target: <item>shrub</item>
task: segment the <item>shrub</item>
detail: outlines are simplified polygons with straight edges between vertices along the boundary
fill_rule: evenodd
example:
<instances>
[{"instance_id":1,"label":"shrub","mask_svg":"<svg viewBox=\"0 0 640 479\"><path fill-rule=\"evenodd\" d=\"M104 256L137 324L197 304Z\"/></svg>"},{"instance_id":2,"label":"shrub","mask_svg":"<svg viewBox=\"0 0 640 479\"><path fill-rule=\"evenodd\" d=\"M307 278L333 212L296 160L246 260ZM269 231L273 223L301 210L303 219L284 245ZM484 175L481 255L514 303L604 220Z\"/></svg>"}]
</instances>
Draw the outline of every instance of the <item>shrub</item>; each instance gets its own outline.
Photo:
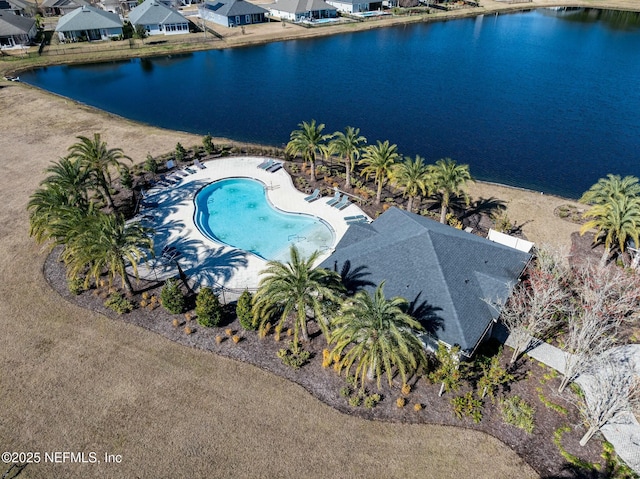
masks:
<instances>
[{"instance_id":1,"label":"shrub","mask_svg":"<svg viewBox=\"0 0 640 479\"><path fill-rule=\"evenodd\" d=\"M185 307L185 298L177 281L173 279L168 279L161 290L160 299L162 306L169 312L173 314L181 314Z\"/></svg>"},{"instance_id":2,"label":"shrub","mask_svg":"<svg viewBox=\"0 0 640 479\"><path fill-rule=\"evenodd\" d=\"M159 168L158 162L149 154L148 154L145 161L143 169L146 171L151 173L155 175L158 172Z\"/></svg>"},{"instance_id":3,"label":"shrub","mask_svg":"<svg viewBox=\"0 0 640 479\"><path fill-rule=\"evenodd\" d=\"M215 146L213 142L212 136L208 133L207 135L203 137L202 143L205 150L207 154L213 154L215 151Z\"/></svg>"},{"instance_id":4,"label":"shrub","mask_svg":"<svg viewBox=\"0 0 640 479\"><path fill-rule=\"evenodd\" d=\"M225 330L225 334L228 336L232 336L234 332L233 331L231 328L226 328Z\"/></svg>"},{"instance_id":5,"label":"shrub","mask_svg":"<svg viewBox=\"0 0 640 479\"><path fill-rule=\"evenodd\" d=\"M172 325L177 328L178 327L180 326L180 321L176 318L174 318L172 322Z\"/></svg>"},{"instance_id":6,"label":"shrub","mask_svg":"<svg viewBox=\"0 0 640 479\"><path fill-rule=\"evenodd\" d=\"M401 393L406 396L407 395L411 392L411 385L404 383L401 389Z\"/></svg>"},{"instance_id":7,"label":"shrub","mask_svg":"<svg viewBox=\"0 0 640 479\"><path fill-rule=\"evenodd\" d=\"M421 403L418 403L414 404L414 411L418 412L422 410L423 409L423 405Z\"/></svg>"},{"instance_id":8,"label":"shrub","mask_svg":"<svg viewBox=\"0 0 640 479\"><path fill-rule=\"evenodd\" d=\"M520 428L531 434L534 428L534 415L535 409L524 400L517 395L504 399L500 400L500 407L503 419L508 424L510 424Z\"/></svg>"},{"instance_id":9,"label":"shrub","mask_svg":"<svg viewBox=\"0 0 640 479\"><path fill-rule=\"evenodd\" d=\"M119 293L117 292L110 295L108 299L105 301L104 305L119 314L127 313L133 310L133 303L124 297Z\"/></svg>"},{"instance_id":10,"label":"shrub","mask_svg":"<svg viewBox=\"0 0 640 479\"><path fill-rule=\"evenodd\" d=\"M239 322L243 329L248 330L253 330L257 329L257 325L254 321L253 315L252 306L253 295L246 289L240 296L237 302L236 309L236 314Z\"/></svg>"},{"instance_id":11,"label":"shrub","mask_svg":"<svg viewBox=\"0 0 640 479\"><path fill-rule=\"evenodd\" d=\"M341 396L346 398L350 396L351 392L351 389L347 386L340 388L340 394Z\"/></svg>"},{"instance_id":12,"label":"shrub","mask_svg":"<svg viewBox=\"0 0 640 479\"><path fill-rule=\"evenodd\" d=\"M193 331L191 327L190 326L186 326L184 329L185 334L190 335L194 332Z\"/></svg>"},{"instance_id":13,"label":"shrub","mask_svg":"<svg viewBox=\"0 0 640 479\"><path fill-rule=\"evenodd\" d=\"M175 157L176 161L180 162L184 160L186 155L186 151L184 147L182 146L180 142L179 141L176 145L175 150Z\"/></svg>"},{"instance_id":14,"label":"shrub","mask_svg":"<svg viewBox=\"0 0 640 479\"><path fill-rule=\"evenodd\" d=\"M242 338L241 337L237 335L233 335L232 338L231 338L235 345L236 344L240 342Z\"/></svg>"},{"instance_id":15,"label":"shrub","mask_svg":"<svg viewBox=\"0 0 640 479\"><path fill-rule=\"evenodd\" d=\"M224 337L220 335L216 335L215 338L215 340L217 344L221 344L224 339Z\"/></svg>"},{"instance_id":16,"label":"shrub","mask_svg":"<svg viewBox=\"0 0 640 479\"><path fill-rule=\"evenodd\" d=\"M81 294L85 289L84 286L84 282L85 281L80 278L75 278L67 280L67 285L68 289L72 294L77 295Z\"/></svg>"},{"instance_id":17,"label":"shrub","mask_svg":"<svg viewBox=\"0 0 640 479\"><path fill-rule=\"evenodd\" d=\"M184 314L185 320L188 322L192 320L193 318L191 313L189 312L188 312Z\"/></svg>"},{"instance_id":18,"label":"shrub","mask_svg":"<svg viewBox=\"0 0 640 479\"><path fill-rule=\"evenodd\" d=\"M365 397L364 402L364 406L369 409L373 408L380 402L381 398L380 394L375 393Z\"/></svg>"},{"instance_id":19,"label":"shrub","mask_svg":"<svg viewBox=\"0 0 640 479\"><path fill-rule=\"evenodd\" d=\"M311 355L309 351L304 350L300 348L297 348L297 352L294 351L291 345L287 348L283 348L278 351L277 356L281 359L283 363L291 367L296 370L303 366L303 365L307 363Z\"/></svg>"},{"instance_id":20,"label":"shrub","mask_svg":"<svg viewBox=\"0 0 640 479\"><path fill-rule=\"evenodd\" d=\"M481 409L483 404L481 400L475 398L472 391L468 391L465 395L456 397L451 400L454 409L454 413L459 420L466 416L471 418L475 423L479 423L482 418L482 413Z\"/></svg>"},{"instance_id":21,"label":"shrub","mask_svg":"<svg viewBox=\"0 0 640 479\"><path fill-rule=\"evenodd\" d=\"M323 349L322 356L323 354L322 367L326 368L330 366L332 362L331 354L329 350L327 349Z\"/></svg>"},{"instance_id":22,"label":"shrub","mask_svg":"<svg viewBox=\"0 0 640 479\"><path fill-rule=\"evenodd\" d=\"M131 174L129 169L125 167L121 167L120 170L120 182L122 187L128 190L131 190L133 186L133 178Z\"/></svg>"},{"instance_id":23,"label":"shrub","mask_svg":"<svg viewBox=\"0 0 640 479\"><path fill-rule=\"evenodd\" d=\"M404 407L406 403L406 399L404 397L400 397L396 399L396 404L398 408L402 408Z\"/></svg>"},{"instance_id":24,"label":"shrub","mask_svg":"<svg viewBox=\"0 0 640 479\"><path fill-rule=\"evenodd\" d=\"M349 401L349 405L353 407L357 407L360 406L361 402L361 399L359 395L355 395L351 397L350 397L348 403Z\"/></svg>"},{"instance_id":25,"label":"shrub","mask_svg":"<svg viewBox=\"0 0 640 479\"><path fill-rule=\"evenodd\" d=\"M197 317L198 324L207 327L214 327L221 323L222 315L222 307L217 296L210 287L202 287L198 293L196 300L195 312Z\"/></svg>"}]
</instances>

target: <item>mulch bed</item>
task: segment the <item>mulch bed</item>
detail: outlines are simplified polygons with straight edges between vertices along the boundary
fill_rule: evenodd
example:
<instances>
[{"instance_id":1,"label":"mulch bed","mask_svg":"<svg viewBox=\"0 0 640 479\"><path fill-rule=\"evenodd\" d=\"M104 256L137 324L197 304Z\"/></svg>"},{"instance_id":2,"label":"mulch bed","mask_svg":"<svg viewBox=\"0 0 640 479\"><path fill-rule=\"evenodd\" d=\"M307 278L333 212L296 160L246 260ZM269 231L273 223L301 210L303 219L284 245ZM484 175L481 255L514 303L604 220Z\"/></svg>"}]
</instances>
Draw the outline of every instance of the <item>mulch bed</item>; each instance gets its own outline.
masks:
<instances>
[{"instance_id":1,"label":"mulch bed","mask_svg":"<svg viewBox=\"0 0 640 479\"><path fill-rule=\"evenodd\" d=\"M577 444L585 430L575 405L577 399L569 389L560 397L556 393L560 379L549 369L528 358L521 359L513 373L517 379L499 392L498 397L518 395L535 408L535 428L532 435L505 423L497 403L485 397L481 422L477 424L467 417L460 419L454 415L451 399L471 390L475 385L466 381L458 392L438 396L440 385L412 377L410 394L402 396L400 379L396 378L391 388L384 378L379 391L374 382L368 386L368 394L379 393L382 401L372 409L351 406L341 392L347 385L344 375L340 376L331 368L322 368L322 352L328 345L314 323L310 323L311 340L303 346L312 353L310 361L297 371L286 365L275 355L279 349L286 347L288 337L276 342L272 333L262 340L255 331L243 331L236 318L234 305L227 305L224 323L214 328L203 327L181 315L172 315L161 307L141 307L142 293L159 298L162 284L143 281L132 281L138 294L131 300L137 305L133 312L121 316L103 305L107 292L105 288L89 290L78 295L71 294L68 289L64 266L58 259L59 250L54 250L45 261L44 274L51 287L67 300L81 307L149 330L180 344L251 364L297 383L312 395L340 412L369 420L446 425L474 429L494 436L512 448L544 478L605 477L597 472L577 468L564 458L554 440L554 433L565 425L572 429L562 435L561 444L564 449L584 461L601 464L602 442L595 437L584 448ZM316 182L312 182L299 161L288 162L286 167L298 188L309 193L319 187L330 195L336 182L342 190L344 179L335 176L339 168L320 173ZM461 209L455 212L463 221L463 227L472 226L475 233L483 235L493 223L490 217L494 209L480 204L477 209ZM201 150L195 154L203 161L234 154L281 157L283 151L275 149L270 151L235 148L224 148L217 155L207 155ZM133 192L122 189L113 195L119 211L130 216L134 213L138 195L135 187ZM406 201L399 191L385 186L383 196L389 206L404 206ZM382 205L375 205L372 197L358 203L358 207L374 219L383 211ZM437 218L438 205L423 199L413 208ZM142 187L156 176L137 168L134 174L136 184ZM193 162L194 152L193 148L178 166L183 167ZM580 242L580 251L585 254L598 254ZM242 339L236 344L227 333L228 328ZM398 397L405 397L406 404L402 409L395 404ZM506 367L511 351L506 351L500 359ZM168 154L157 159L161 165L174 155ZM194 300L193 296L188 299L189 308L193 308ZM423 406L418 412L413 408L416 404ZM495 354L495 346L486 354ZM374 184L368 183L367 187L372 190ZM224 338L219 344L216 336ZM550 403L560 406L552 409ZM513 231L522 237L521 231ZM184 331L188 326L190 335Z\"/></svg>"},{"instance_id":2,"label":"mulch bed","mask_svg":"<svg viewBox=\"0 0 640 479\"><path fill-rule=\"evenodd\" d=\"M159 306L152 309L140 307L141 292L159 297L161 284L134 281L134 286L139 293L132 299L137 306L132 313L119 315L103 305L106 289L92 289L79 295L72 295L68 289L64 266L58 259L58 251L54 249L44 264L44 274L51 287L69 302L119 321L130 323L161 335L177 343L248 363L297 383L318 399L341 412L369 420L446 425L475 429L492 435L511 447L544 478L600 477L596 473L577 469L564 459L554 441L554 432L563 425L572 428L562 436L562 446L569 452L586 461L601 462L602 445L600 440L594 437L583 449L578 442L585 430L575 406L576 397L568 390L561 396L555 394L560 381L549 369L527 358L520 360L515 371L516 380L500 391L499 396L518 395L535 408L535 428L532 435L505 423L497 404L485 397L481 421L478 425L468 418L458 419L454 414L450 399L472 389L472 385L465 383L459 391L438 397L439 384L431 384L424 379L411 378L411 392L406 396L402 396L400 380L396 377L393 388L384 379L379 391L374 383L368 385L369 393L380 393L383 399L375 408L352 407L340 392L347 384L343 375L339 377L333 369L322 367L322 351L327 345L314 323L310 323L311 340L303 346L313 354L310 361L297 371L286 365L276 356L278 350L286 346L287 339L284 334L280 342L275 342L273 334L261 339L255 331L243 331L236 318L234 305L227 305L224 322L219 327L207 328L200 326L193 320L187 321L183 315L172 315ZM543 400L557 404L568 411L561 413L543 404ZM227 333L227 328L242 339L236 345ZM398 397L406 397L406 406L400 409L395 402ZM507 365L511 351L506 351L502 358L503 365ZM215 336L221 336L224 340L218 345ZM415 403L424 407L419 411L414 410ZM187 326L192 329L191 335L184 332ZM173 326L174 319L180 324Z\"/></svg>"}]
</instances>

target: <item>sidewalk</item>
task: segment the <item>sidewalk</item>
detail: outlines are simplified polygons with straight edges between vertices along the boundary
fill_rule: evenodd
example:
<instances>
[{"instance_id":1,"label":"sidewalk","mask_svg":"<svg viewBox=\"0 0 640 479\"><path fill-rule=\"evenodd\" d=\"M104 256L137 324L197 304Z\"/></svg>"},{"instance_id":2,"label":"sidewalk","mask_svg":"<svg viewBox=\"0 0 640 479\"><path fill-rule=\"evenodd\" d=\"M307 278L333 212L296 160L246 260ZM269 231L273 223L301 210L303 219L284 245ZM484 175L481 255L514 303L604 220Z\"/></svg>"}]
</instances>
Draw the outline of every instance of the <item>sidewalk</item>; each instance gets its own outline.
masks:
<instances>
[{"instance_id":1,"label":"sidewalk","mask_svg":"<svg viewBox=\"0 0 640 479\"><path fill-rule=\"evenodd\" d=\"M634 415L630 411L616 415L614 419L600 429L606 440L612 444L620 458L637 473L640 473L640 425ZM558 348L543 342L527 352L529 356L562 373L565 365L564 352ZM636 374L640 375L640 345L634 344L616 348L616 353L623 357L631 359L635 365ZM590 388L587 386L592 376L588 375L581 375L575 381L584 391L586 400L589 401ZM508 338L505 344L511 346Z\"/></svg>"}]
</instances>

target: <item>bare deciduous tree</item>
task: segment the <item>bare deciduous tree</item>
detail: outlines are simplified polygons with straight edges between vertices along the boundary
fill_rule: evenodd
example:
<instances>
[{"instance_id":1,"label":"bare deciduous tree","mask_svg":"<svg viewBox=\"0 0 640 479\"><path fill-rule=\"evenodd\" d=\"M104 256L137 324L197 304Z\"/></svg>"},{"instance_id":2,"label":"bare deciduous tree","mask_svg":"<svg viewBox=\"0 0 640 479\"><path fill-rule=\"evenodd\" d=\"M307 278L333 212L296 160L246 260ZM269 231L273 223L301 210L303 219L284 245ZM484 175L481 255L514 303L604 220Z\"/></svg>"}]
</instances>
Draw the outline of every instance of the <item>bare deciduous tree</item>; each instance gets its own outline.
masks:
<instances>
[{"instance_id":1,"label":"bare deciduous tree","mask_svg":"<svg viewBox=\"0 0 640 479\"><path fill-rule=\"evenodd\" d=\"M640 277L636 274L628 272L614 265L604 267L594 264L587 263L576 269L573 274L574 279L573 286L584 308L591 309L603 320L609 322L638 320L640 304Z\"/></svg>"},{"instance_id":2,"label":"bare deciduous tree","mask_svg":"<svg viewBox=\"0 0 640 479\"><path fill-rule=\"evenodd\" d=\"M564 354L565 366L562 380L557 392L562 393L568 384L588 369L594 358L602 355L616 343L616 336L617 322L608 322L601 319L597 311L590 309L568 314L568 330L562 349Z\"/></svg>"},{"instance_id":3,"label":"bare deciduous tree","mask_svg":"<svg viewBox=\"0 0 640 479\"><path fill-rule=\"evenodd\" d=\"M640 390L637 376L634 375L634 364L629 360L614 360L610 355L600 356L598 360L593 363L592 373L584 388L588 400L583 401L579 406L580 411L589 428L580 441L581 446L586 445L593 435L620 413L627 411L631 412L634 406L637 406L640 401Z\"/></svg>"},{"instance_id":4,"label":"bare deciduous tree","mask_svg":"<svg viewBox=\"0 0 640 479\"><path fill-rule=\"evenodd\" d=\"M502 308L501 315L502 322L509 331L512 344L514 349L511 359L512 364L527 350L533 337L543 341L546 335L558 324L558 320L567 311L569 294L561 283L562 279L537 269L531 269L527 279L521 282L514 290L513 294Z\"/></svg>"}]
</instances>

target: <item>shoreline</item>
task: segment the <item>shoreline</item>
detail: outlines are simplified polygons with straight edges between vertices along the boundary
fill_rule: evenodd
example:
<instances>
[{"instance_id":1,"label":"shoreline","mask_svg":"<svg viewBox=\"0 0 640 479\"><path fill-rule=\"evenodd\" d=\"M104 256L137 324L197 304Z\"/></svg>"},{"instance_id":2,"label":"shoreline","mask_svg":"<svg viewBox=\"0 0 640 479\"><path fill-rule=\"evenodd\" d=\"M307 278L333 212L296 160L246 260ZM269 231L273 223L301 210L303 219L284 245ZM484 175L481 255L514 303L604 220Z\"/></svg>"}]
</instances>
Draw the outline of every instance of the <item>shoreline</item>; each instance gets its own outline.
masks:
<instances>
[{"instance_id":1,"label":"shoreline","mask_svg":"<svg viewBox=\"0 0 640 479\"><path fill-rule=\"evenodd\" d=\"M47 156L50 162L65 155L68 147L81 135L90 137L95 132L100 132L110 147L119 147L136 162L143 162L147 154L159 156L173 150L177 141L189 146L201 144L202 136L186 132L165 129L132 120L26 84L12 83L0 89L0 105L9 122L11 117L34 118L33 124L42 125L51 120L46 114L55 110L57 119L64 117L68 123L61 130L67 133L65 137L55 125L49 125L50 129L58 132L56 144ZM554 211L558 206L565 205L583 206L574 199L544 193L515 186L486 181L478 181L474 183L468 183L465 189L473 200L487 200L500 201L505 205L509 219L521 228L526 237L538 245L547 244L556 248L569 250L571 243L570 234L579 231L580 226L555 216ZM214 136L214 142L237 147L247 146L269 148L273 147L228 139ZM46 163L41 163L42 167L34 173L38 179L42 177ZM9 138L4 150L16 149ZM86 124L96 125L87 129ZM33 187L29 194L37 187L37 182ZM33 108L27 105L33 103Z\"/></svg>"},{"instance_id":2,"label":"shoreline","mask_svg":"<svg viewBox=\"0 0 640 479\"><path fill-rule=\"evenodd\" d=\"M577 1L538 0L520 3L508 3L496 0L483 0L481 6L448 11L433 10L429 13L420 13L413 15L393 16L389 18L383 17L358 22L316 27L305 27L287 22L283 29L278 21L245 26L245 33L241 33L235 28L227 28L209 22L209 26L216 29L220 38L216 40L212 38L211 42L202 40L199 33L190 35L194 42L178 43L163 39L168 44L163 47L153 47L148 44L140 49L95 51L84 54L64 54L41 56L34 59L13 60L23 64L13 65L9 62L0 62L0 74L5 75L18 76L20 72L34 68L65 64L97 63L129 59L187 53L199 51L255 46L275 42L315 38L392 27L478 17L482 15L505 14L535 10L539 8L562 7L588 8L640 12L640 6L633 0L611 0ZM88 46L100 46L105 42L97 42Z\"/></svg>"}]
</instances>

